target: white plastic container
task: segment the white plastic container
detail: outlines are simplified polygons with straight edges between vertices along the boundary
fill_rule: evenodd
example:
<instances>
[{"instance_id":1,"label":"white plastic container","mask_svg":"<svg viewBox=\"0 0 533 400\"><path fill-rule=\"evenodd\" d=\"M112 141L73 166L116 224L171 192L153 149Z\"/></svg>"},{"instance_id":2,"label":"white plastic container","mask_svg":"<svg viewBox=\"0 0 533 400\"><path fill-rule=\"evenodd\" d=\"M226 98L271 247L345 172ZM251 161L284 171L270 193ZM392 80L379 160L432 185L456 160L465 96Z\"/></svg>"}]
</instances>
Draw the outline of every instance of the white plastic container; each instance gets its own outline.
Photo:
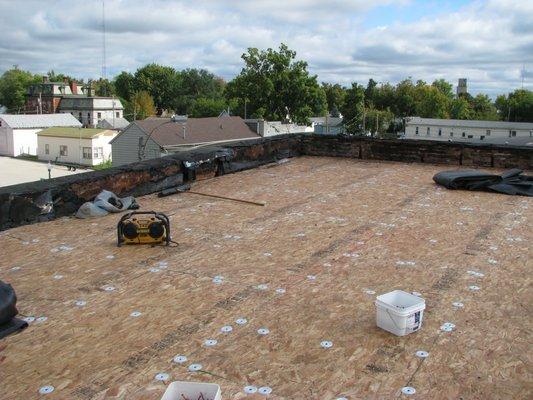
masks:
<instances>
[{"instance_id":1,"label":"white plastic container","mask_svg":"<svg viewBox=\"0 0 533 400\"><path fill-rule=\"evenodd\" d=\"M422 325L423 315L423 311L425 308L425 299L400 290L395 290L390 292L376 297L375 306L376 304L376 322L378 327L399 336L403 336L416 331L420 329Z\"/></svg>"},{"instance_id":2,"label":"white plastic container","mask_svg":"<svg viewBox=\"0 0 533 400\"><path fill-rule=\"evenodd\" d=\"M182 395L191 400L198 400L201 393L205 400L222 400L220 386L216 384L196 382L176 381L171 383L170 383L161 400L183 400Z\"/></svg>"}]
</instances>

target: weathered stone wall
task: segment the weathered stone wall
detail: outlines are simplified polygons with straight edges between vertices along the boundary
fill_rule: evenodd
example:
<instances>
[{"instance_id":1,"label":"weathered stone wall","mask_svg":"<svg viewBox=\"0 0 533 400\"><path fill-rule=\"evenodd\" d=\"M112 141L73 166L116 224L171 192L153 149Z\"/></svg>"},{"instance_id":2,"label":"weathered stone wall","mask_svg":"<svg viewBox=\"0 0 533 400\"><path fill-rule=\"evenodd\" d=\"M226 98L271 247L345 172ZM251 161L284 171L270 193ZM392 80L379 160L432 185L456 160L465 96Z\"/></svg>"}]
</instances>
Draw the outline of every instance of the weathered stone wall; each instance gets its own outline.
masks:
<instances>
[{"instance_id":1,"label":"weathered stone wall","mask_svg":"<svg viewBox=\"0 0 533 400\"><path fill-rule=\"evenodd\" d=\"M360 159L441 164L459 166L533 169L533 153L532 149L488 145L402 140L378 140L365 138L302 134L298 135L285 135L205 147L164 157L103 170L0 188L0 230L72 214L85 202L91 200L103 189L109 190L121 196L128 195L140 196L178 185L184 181L199 180L252 168L282 159L301 155L347 157ZM54 202L53 213L42 214L42 199L47 196Z\"/></svg>"}]
</instances>

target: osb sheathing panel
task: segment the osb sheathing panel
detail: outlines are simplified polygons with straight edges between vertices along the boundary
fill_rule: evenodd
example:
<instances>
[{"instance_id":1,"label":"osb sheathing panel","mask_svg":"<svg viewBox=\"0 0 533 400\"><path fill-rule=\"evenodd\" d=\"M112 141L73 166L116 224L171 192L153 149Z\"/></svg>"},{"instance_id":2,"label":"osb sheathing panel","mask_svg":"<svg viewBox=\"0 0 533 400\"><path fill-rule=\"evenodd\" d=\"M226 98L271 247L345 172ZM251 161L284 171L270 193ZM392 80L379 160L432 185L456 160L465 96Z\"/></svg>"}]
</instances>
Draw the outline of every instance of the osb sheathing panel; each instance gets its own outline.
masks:
<instances>
[{"instance_id":1,"label":"osb sheathing panel","mask_svg":"<svg viewBox=\"0 0 533 400\"><path fill-rule=\"evenodd\" d=\"M531 310L531 199L496 194L447 190L436 186L430 177L443 168L437 166L304 157L276 166L256 169L199 182L194 190L268 203L265 208L186 194L163 198L148 196L138 199L142 209L169 213L173 237L179 247L115 247L117 214L89 221L69 218L9 230L1 234L1 277L16 288L20 313L27 316L47 316L46 322L33 322L25 332L1 340L0 384L3 399L39 398L39 387L52 384L56 389L46 399L159 399L167 384L153 379L158 372L168 372L170 379L220 383L224 399L256 398L285 399L387 399L401 397L402 386L416 387L415 399L524 399L532 397ZM375 327L375 296L396 289L420 292L427 305L421 331L399 338ZM274 390L270 396L244 395L245 385L268 386ZM457 329L446 334L438 328L445 322L453 322ZM192 373L186 369L190 363L201 363L202 372ZM187 355L188 361L181 365L171 362L175 355ZM426 360L414 356L417 349L431 353ZM163 261L168 263L167 269L149 272ZM205 347L205 339L218 339L217 346ZM322 349L319 342L332 340L333 348ZM484 278L468 275L469 269L484 273ZM219 332L224 325L233 325L232 333ZM249 321L242 327L234 322L241 316ZM451 302L464 302L464 309L454 309ZM262 337L256 331L267 327L271 333ZM223 284L214 284L214 276L223 276ZM82 307L75 306L76 299L88 302ZM141 317L130 317L132 311L141 311ZM475 283L480 291L468 290ZM51 252L63 245L68 249Z\"/></svg>"}]
</instances>

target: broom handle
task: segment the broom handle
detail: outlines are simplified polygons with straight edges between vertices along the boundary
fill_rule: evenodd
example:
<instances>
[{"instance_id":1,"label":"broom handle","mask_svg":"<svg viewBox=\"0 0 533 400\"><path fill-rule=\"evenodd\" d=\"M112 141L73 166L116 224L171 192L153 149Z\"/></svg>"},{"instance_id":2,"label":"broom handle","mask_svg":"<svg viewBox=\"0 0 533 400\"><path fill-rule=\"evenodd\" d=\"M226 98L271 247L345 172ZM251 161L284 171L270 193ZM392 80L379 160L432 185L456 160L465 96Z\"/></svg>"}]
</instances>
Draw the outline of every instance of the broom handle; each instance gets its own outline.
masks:
<instances>
[{"instance_id":1,"label":"broom handle","mask_svg":"<svg viewBox=\"0 0 533 400\"><path fill-rule=\"evenodd\" d=\"M234 201L249 204L260 206L265 206L265 203L251 201L223 196L210 194L202 193L190 190L186 191L182 193L190 193L203 196L222 199Z\"/></svg>"}]
</instances>

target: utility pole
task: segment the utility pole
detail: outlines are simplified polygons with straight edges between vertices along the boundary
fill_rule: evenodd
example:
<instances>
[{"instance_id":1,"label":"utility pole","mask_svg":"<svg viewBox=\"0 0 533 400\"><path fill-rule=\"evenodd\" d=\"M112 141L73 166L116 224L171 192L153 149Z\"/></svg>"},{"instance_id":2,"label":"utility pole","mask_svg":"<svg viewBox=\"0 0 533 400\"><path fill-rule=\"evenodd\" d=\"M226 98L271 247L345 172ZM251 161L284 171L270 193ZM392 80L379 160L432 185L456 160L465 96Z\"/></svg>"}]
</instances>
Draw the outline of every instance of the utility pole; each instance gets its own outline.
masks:
<instances>
[{"instance_id":1,"label":"utility pole","mask_svg":"<svg viewBox=\"0 0 533 400\"><path fill-rule=\"evenodd\" d=\"M102 40L102 52L103 50L102 59L102 79L104 82L107 78L106 63L106 36L105 15L105 2L106 1L102 0L102 35L103 33ZM105 88L104 86L104 93L106 96L108 95L106 86Z\"/></svg>"}]
</instances>

